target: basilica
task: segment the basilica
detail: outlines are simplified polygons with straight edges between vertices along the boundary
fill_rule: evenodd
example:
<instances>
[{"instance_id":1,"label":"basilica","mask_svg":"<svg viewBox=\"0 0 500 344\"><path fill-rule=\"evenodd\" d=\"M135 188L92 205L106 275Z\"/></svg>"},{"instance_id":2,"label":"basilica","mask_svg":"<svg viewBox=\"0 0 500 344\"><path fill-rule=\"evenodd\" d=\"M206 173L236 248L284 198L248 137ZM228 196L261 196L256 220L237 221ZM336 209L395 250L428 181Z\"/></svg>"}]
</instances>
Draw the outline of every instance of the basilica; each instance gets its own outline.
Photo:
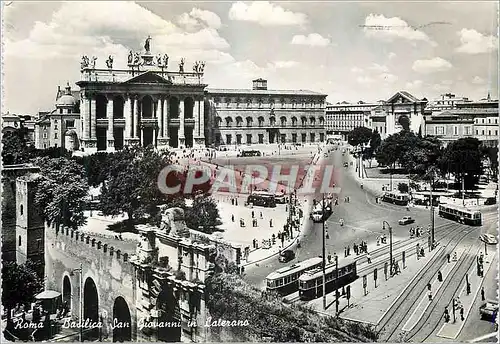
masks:
<instances>
[{"instance_id":1,"label":"basilica","mask_svg":"<svg viewBox=\"0 0 500 344\"><path fill-rule=\"evenodd\" d=\"M43 114L36 124L35 141L37 148L62 147L69 150L90 153L101 151L112 152L131 145L152 146L159 148L200 148L208 146L251 144L256 143L313 143L325 140L324 116L326 95L304 90L267 90L267 80L255 79L253 88L248 90L225 89L209 90L203 80L205 63L197 60L191 67L186 67L184 57L177 66L169 66L169 56L151 53L149 36L142 52L130 51L125 68L115 68L112 55L105 62L105 68L97 68L97 57L82 56L80 79L76 84L80 90L75 90L68 84L64 90L57 90L55 110Z\"/></svg>"}]
</instances>

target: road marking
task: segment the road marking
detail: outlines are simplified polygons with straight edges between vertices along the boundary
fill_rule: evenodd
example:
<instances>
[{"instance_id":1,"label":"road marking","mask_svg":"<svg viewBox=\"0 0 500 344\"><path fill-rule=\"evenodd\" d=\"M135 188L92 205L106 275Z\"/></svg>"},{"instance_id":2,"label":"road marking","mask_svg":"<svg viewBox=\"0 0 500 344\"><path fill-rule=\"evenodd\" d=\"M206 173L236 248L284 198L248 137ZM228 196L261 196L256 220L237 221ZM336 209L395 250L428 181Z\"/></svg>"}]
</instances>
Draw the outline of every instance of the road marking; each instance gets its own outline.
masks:
<instances>
[{"instance_id":1,"label":"road marking","mask_svg":"<svg viewBox=\"0 0 500 344\"><path fill-rule=\"evenodd\" d=\"M486 339L493 338L491 337L495 337L499 334L497 332L494 332L478 337L469 341L471 343L480 342Z\"/></svg>"}]
</instances>

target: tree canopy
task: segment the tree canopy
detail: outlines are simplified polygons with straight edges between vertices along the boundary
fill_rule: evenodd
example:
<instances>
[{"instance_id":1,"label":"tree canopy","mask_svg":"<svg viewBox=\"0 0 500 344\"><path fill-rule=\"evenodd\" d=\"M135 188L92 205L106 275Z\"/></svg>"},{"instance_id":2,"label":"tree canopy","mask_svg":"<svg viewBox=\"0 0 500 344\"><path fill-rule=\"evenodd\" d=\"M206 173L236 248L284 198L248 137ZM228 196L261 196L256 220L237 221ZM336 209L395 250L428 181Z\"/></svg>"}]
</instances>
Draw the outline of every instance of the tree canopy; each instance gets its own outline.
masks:
<instances>
[{"instance_id":1,"label":"tree canopy","mask_svg":"<svg viewBox=\"0 0 500 344\"><path fill-rule=\"evenodd\" d=\"M4 165L8 165L21 164L29 162L35 149L33 145L29 144L27 140L27 128L22 127L13 131L4 133L2 137L2 160Z\"/></svg>"},{"instance_id":2,"label":"tree canopy","mask_svg":"<svg viewBox=\"0 0 500 344\"><path fill-rule=\"evenodd\" d=\"M456 179L461 180L461 178L467 175L470 177L473 176L479 176L483 171L481 147L481 143L478 139L470 137L465 138L461 138L448 144L448 145L444 151L440 163L440 167L443 173L450 173L454 175Z\"/></svg>"},{"instance_id":3,"label":"tree canopy","mask_svg":"<svg viewBox=\"0 0 500 344\"><path fill-rule=\"evenodd\" d=\"M36 163L40 168L41 179L40 177L36 186L35 199L35 204L39 209L44 220L49 224L62 225L76 229L87 222L83 212L87 208L88 198L88 192L89 188L82 167L74 161L63 157L54 159L45 157L36 159Z\"/></svg>"},{"instance_id":4,"label":"tree canopy","mask_svg":"<svg viewBox=\"0 0 500 344\"><path fill-rule=\"evenodd\" d=\"M16 307L16 305L28 305L33 302L35 295L43 290L43 283L42 279L38 277L34 270L30 266L30 262L27 262L27 264L19 265L14 262L4 261L2 265L2 305L7 309L12 309Z\"/></svg>"},{"instance_id":5,"label":"tree canopy","mask_svg":"<svg viewBox=\"0 0 500 344\"><path fill-rule=\"evenodd\" d=\"M353 146L360 146L362 147L370 142L370 140L372 137L372 130L366 127L356 127L348 133L348 143Z\"/></svg>"},{"instance_id":6,"label":"tree canopy","mask_svg":"<svg viewBox=\"0 0 500 344\"><path fill-rule=\"evenodd\" d=\"M196 230L200 230L206 233L210 234L214 231L215 227L221 224L218 207L216 201L211 197L207 195L200 195L194 199L192 207L188 208L186 211L186 223L189 228Z\"/></svg>"}]
</instances>

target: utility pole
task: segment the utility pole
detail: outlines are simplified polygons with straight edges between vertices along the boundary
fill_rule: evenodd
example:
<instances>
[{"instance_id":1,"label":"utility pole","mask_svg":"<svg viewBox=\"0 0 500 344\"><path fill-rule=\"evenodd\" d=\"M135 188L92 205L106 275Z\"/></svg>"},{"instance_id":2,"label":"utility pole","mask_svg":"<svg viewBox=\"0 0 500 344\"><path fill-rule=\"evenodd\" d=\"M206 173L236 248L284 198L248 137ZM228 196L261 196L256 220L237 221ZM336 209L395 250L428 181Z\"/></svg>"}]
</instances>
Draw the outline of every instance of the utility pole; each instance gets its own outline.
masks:
<instances>
[{"instance_id":1,"label":"utility pole","mask_svg":"<svg viewBox=\"0 0 500 344\"><path fill-rule=\"evenodd\" d=\"M325 219L323 218L322 225L323 240L322 243L322 253L323 265L322 263L323 271L323 309L326 310L326 244L325 239L326 241L325 234L326 231L325 226ZM325 211L324 192L322 195L322 208L323 216L324 216Z\"/></svg>"},{"instance_id":2,"label":"utility pole","mask_svg":"<svg viewBox=\"0 0 500 344\"><path fill-rule=\"evenodd\" d=\"M431 232L431 250L435 249L434 248L435 233L434 212L433 198L432 193L434 181L434 176L431 177L430 194L430 212Z\"/></svg>"},{"instance_id":3,"label":"utility pole","mask_svg":"<svg viewBox=\"0 0 500 344\"><path fill-rule=\"evenodd\" d=\"M292 215L292 194L290 191L289 198L289 222L290 234L290 238L293 239L293 232Z\"/></svg>"},{"instance_id":4,"label":"utility pole","mask_svg":"<svg viewBox=\"0 0 500 344\"><path fill-rule=\"evenodd\" d=\"M463 206L465 206L465 195L464 186L465 174L463 174L462 179L462 196Z\"/></svg>"},{"instance_id":5,"label":"utility pole","mask_svg":"<svg viewBox=\"0 0 500 344\"><path fill-rule=\"evenodd\" d=\"M79 336L80 342L83 342L83 323L84 309L83 311L84 306L83 297L83 274L82 263L80 263L80 265L79 269L74 270L78 271L80 275L79 278L79 286L80 312L80 331Z\"/></svg>"},{"instance_id":6,"label":"utility pole","mask_svg":"<svg viewBox=\"0 0 500 344\"><path fill-rule=\"evenodd\" d=\"M392 228L387 221L384 220L383 223L383 228L385 231L385 224L387 224L389 230L390 238L390 276L393 276L393 252L392 233Z\"/></svg>"},{"instance_id":7,"label":"utility pole","mask_svg":"<svg viewBox=\"0 0 500 344\"><path fill-rule=\"evenodd\" d=\"M338 284L336 283L337 281L335 283L336 289L335 293L336 297L336 316L338 316L339 312L339 305L338 294L339 296L338 289ZM335 255L335 265L336 273L335 271L336 277L337 280L338 278L338 255Z\"/></svg>"}]
</instances>

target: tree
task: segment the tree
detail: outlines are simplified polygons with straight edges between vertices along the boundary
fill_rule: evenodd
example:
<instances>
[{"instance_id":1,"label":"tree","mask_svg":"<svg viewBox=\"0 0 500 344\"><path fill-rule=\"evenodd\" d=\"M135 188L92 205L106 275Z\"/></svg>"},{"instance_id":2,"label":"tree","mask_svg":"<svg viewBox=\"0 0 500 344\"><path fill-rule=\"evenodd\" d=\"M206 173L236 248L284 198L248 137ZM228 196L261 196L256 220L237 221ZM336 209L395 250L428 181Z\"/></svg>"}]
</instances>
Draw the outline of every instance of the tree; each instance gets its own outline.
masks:
<instances>
[{"instance_id":1,"label":"tree","mask_svg":"<svg viewBox=\"0 0 500 344\"><path fill-rule=\"evenodd\" d=\"M76 161L84 167L87 177L89 185L93 187L97 187L103 183L105 179L107 173L108 163L109 156L114 153L98 152L98 153L75 158Z\"/></svg>"},{"instance_id":2,"label":"tree","mask_svg":"<svg viewBox=\"0 0 500 344\"><path fill-rule=\"evenodd\" d=\"M408 193L409 191L409 187L407 183L398 183L398 191L402 193Z\"/></svg>"},{"instance_id":3,"label":"tree","mask_svg":"<svg viewBox=\"0 0 500 344\"><path fill-rule=\"evenodd\" d=\"M107 162L108 166L100 197L100 208L104 214L114 216L124 213L128 214L129 226L133 225L134 219L142 218L147 214L154 219L159 212L158 205L165 203L167 198L161 192L158 186L158 177L162 169L167 166L169 162L166 157L160 154L150 147L146 148L136 147L131 149L125 149L110 156Z\"/></svg>"},{"instance_id":4,"label":"tree","mask_svg":"<svg viewBox=\"0 0 500 344\"><path fill-rule=\"evenodd\" d=\"M372 136L372 130L366 127L357 127L348 133L348 143L354 147L361 146L362 149L365 145L369 143Z\"/></svg>"},{"instance_id":5,"label":"tree","mask_svg":"<svg viewBox=\"0 0 500 344\"><path fill-rule=\"evenodd\" d=\"M482 145L484 146L481 146L481 154L488 160L489 164L489 172L491 176L495 179L498 175L498 146L492 147L486 146Z\"/></svg>"},{"instance_id":6,"label":"tree","mask_svg":"<svg viewBox=\"0 0 500 344\"><path fill-rule=\"evenodd\" d=\"M87 207L88 199L88 192L89 188L82 167L74 161L63 157L54 159L46 157L37 159L36 163L40 168L40 173L41 177L36 185L35 198L35 204L40 211L42 218L50 225L54 224L58 227L61 225L75 229L86 223L86 219L84 215L84 211Z\"/></svg>"},{"instance_id":7,"label":"tree","mask_svg":"<svg viewBox=\"0 0 500 344\"><path fill-rule=\"evenodd\" d=\"M22 127L11 132L7 132L3 134L2 141L2 160L4 165L22 164L29 162L30 159L34 150L34 146L28 144L27 137L27 128Z\"/></svg>"},{"instance_id":8,"label":"tree","mask_svg":"<svg viewBox=\"0 0 500 344\"><path fill-rule=\"evenodd\" d=\"M18 305L23 305L27 306L34 301L35 296L43 290L43 283L42 279L38 277L35 271L31 269L29 260L26 264L18 265L14 262L4 261L2 265L2 304L7 310L8 317L10 317L10 310L15 308Z\"/></svg>"},{"instance_id":9,"label":"tree","mask_svg":"<svg viewBox=\"0 0 500 344\"><path fill-rule=\"evenodd\" d=\"M214 231L215 227L221 224L220 220L219 211L216 201L212 197L204 195L200 195L194 199L193 206L187 209L186 214L186 223L189 228L196 230L200 230L206 233L210 234Z\"/></svg>"},{"instance_id":10,"label":"tree","mask_svg":"<svg viewBox=\"0 0 500 344\"><path fill-rule=\"evenodd\" d=\"M363 159L368 160L371 168L372 160L375 156L376 153L382 142L380 134L375 130L373 130L370 139L369 143L369 147L366 148L363 153Z\"/></svg>"},{"instance_id":11,"label":"tree","mask_svg":"<svg viewBox=\"0 0 500 344\"><path fill-rule=\"evenodd\" d=\"M483 171L481 148L480 150L481 143L478 139L470 137L465 137L452 142L444 150L442 158L439 160L439 164L442 174L451 173L459 183L463 181L468 182L465 186L465 189L472 189L474 182L474 177L480 176Z\"/></svg>"}]
</instances>

